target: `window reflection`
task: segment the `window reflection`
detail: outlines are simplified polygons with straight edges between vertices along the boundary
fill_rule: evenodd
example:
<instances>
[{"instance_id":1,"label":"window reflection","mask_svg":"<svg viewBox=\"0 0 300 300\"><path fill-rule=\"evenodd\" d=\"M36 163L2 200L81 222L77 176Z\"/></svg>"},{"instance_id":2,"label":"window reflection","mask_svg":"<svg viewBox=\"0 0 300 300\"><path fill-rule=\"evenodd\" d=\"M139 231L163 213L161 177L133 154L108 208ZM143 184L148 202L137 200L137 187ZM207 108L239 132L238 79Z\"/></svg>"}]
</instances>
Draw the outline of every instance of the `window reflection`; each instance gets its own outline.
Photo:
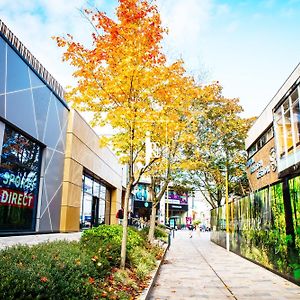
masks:
<instances>
[{"instance_id":1,"label":"window reflection","mask_svg":"<svg viewBox=\"0 0 300 300\"><path fill-rule=\"evenodd\" d=\"M296 143L296 147L299 148L300 146L300 114L299 105L299 101L298 101L293 104L292 112L293 110L293 117L295 137Z\"/></svg>"},{"instance_id":2,"label":"window reflection","mask_svg":"<svg viewBox=\"0 0 300 300\"><path fill-rule=\"evenodd\" d=\"M108 222L110 197L110 193L109 189L102 184L96 179L84 174L82 182L83 182L83 188L81 205L80 216L80 228L89 228L93 226L97 226Z\"/></svg>"},{"instance_id":3,"label":"window reflection","mask_svg":"<svg viewBox=\"0 0 300 300\"><path fill-rule=\"evenodd\" d=\"M37 144L8 126L6 126L4 134L0 168L0 230L14 231L15 230L34 230L35 216L35 212L38 196L38 190L40 166L41 147Z\"/></svg>"},{"instance_id":4,"label":"window reflection","mask_svg":"<svg viewBox=\"0 0 300 300\"><path fill-rule=\"evenodd\" d=\"M299 95L298 88L296 88L289 97L287 97L280 107L277 110L274 114L274 119L275 127L277 138L277 148L279 152L281 158L290 154L293 153L294 149L300 149L300 118L299 99Z\"/></svg>"}]
</instances>

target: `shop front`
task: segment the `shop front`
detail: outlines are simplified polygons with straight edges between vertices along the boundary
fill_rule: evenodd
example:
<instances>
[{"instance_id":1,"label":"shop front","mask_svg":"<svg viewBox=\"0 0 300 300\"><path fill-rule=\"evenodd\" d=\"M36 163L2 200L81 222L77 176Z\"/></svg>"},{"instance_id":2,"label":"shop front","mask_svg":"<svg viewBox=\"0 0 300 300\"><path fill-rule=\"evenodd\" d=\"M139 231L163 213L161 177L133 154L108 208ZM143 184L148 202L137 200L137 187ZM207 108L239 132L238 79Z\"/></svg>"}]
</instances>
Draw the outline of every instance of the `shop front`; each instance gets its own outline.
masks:
<instances>
[{"instance_id":1,"label":"shop front","mask_svg":"<svg viewBox=\"0 0 300 300\"><path fill-rule=\"evenodd\" d=\"M65 144L68 108L63 99L63 90L57 82L8 28L0 19L0 151L1 155L0 170L0 235L51 232L58 232L60 225L60 215Z\"/></svg>"},{"instance_id":2,"label":"shop front","mask_svg":"<svg viewBox=\"0 0 300 300\"><path fill-rule=\"evenodd\" d=\"M169 219L167 223L171 226L173 227L180 228L185 225L185 221L188 213L188 194L183 194L170 190L168 193L168 199L166 199L166 215Z\"/></svg>"},{"instance_id":3,"label":"shop front","mask_svg":"<svg viewBox=\"0 0 300 300\"><path fill-rule=\"evenodd\" d=\"M0 121L0 135L2 144L2 148L0 168L0 228L1 232L9 232L32 231L35 229L36 217L36 212L38 200L39 184L41 161L42 147L36 142L30 139L8 125Z\"/></svg>"},{"instance_id":4,"label":"shop front","mask_svg":"<svg viewBox=\"0 0 300 300\"><path fill-rule=\"evenodd\" d=\"M100 225L103 224L109 224L109 216L111 199L111 195L110 188L98 179L88 174L84 174L82 180L83 184L81 204L80 213L80 228L82 229Z\"/></svg>"}]
</instances>

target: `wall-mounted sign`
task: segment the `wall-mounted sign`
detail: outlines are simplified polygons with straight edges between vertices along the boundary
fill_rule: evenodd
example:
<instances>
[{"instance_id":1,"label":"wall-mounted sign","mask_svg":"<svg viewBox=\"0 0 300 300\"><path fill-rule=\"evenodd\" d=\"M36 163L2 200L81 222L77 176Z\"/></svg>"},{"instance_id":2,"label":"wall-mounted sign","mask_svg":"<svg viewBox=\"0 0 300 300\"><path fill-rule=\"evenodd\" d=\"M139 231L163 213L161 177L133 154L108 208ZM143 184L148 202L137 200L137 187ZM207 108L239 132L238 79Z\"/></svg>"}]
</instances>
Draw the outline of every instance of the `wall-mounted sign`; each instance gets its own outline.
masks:
<instances>
[{"instance_id":1,"label":"wall-mounted sign","mask_svg":"<svg viewBox=\"0 0 300 300\"><path fill-rule=\"evenodd\" d=\"M31 208L31 210L34 206L34 195L23 191L18 191L9 189L1 188L0 186L0 203L1 205L19 207L27 208Z\"/></svg>"},{"instance_id":2,"label":"wall-mounted sign","mask_svg":"<svg viewBox=\"0 0 300 300\"><path fill-rule=\"evenodd\" d=\"M277 165L275 148L273 147L272 147L269 152L269 164L265 166L264 165L263 160L261 159L257 162L255 162L254 158L249 159L246 164L247 168L250 168L250 174L254 174L252 173L256 172L256 178L259 179L266 175L267 174L271 172L269 171L275 172L277 169Z\"/></svg>"}]
</instances>

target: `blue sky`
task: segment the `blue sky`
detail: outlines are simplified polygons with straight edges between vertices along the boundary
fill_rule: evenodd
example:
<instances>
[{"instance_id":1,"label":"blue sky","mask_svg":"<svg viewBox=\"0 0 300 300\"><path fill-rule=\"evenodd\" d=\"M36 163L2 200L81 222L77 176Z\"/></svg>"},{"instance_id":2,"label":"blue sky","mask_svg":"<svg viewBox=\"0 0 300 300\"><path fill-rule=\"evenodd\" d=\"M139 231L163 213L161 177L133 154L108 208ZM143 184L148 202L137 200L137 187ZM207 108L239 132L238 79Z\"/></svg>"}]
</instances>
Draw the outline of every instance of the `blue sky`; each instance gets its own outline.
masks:
<instances>
[{"instance_id":1,"label":"blue sky","mask_svg":"<svg viewBox=\"0 0 300 300\"><path fill-rule=\"evenodd\" d=\"M300 20L300 0L246 0L242 1L216 0L157 0L163 23L169 29L169 33L164 42L164 49L170 60L181 57L185 60L187 71L207 83L218 80L224 88L224 96L229 97L238 97L245 111L244 116L259 115L264 108L300 61L300 40L299 36ZM58 49L50 36L70 33L82 41L88 42L89 34L89 27L79 14L78 8L86 7L87 0L0 0L0 17L60 83L65 86L72 82L71 69L67 64L61 62L62 50ZM105 11L112 15L117 4L117 0L90 0L101 11Z\"/></svg>"}]
</instances>

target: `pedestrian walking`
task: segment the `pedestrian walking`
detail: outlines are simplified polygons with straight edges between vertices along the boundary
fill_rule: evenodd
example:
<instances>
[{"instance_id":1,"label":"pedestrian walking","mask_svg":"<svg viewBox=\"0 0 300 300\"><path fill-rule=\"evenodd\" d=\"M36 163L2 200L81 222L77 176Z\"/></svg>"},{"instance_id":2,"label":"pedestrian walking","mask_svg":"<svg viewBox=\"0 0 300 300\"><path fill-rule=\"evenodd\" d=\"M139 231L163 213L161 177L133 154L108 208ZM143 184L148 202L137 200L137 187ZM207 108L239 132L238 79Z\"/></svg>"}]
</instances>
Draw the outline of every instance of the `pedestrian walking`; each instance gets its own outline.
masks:
<instances>
[{"instance_id":1,"label":"pedestrian walking","mask_svg":"<svg viewBox=\"0 0 300 300\"><path fill-rule=\"evenodd\" d=\"M118 219L118 223L121 224L122 224L124 215L124 211L122 206L117 212L116 217Z\"/></svg>"}]
</instances>

